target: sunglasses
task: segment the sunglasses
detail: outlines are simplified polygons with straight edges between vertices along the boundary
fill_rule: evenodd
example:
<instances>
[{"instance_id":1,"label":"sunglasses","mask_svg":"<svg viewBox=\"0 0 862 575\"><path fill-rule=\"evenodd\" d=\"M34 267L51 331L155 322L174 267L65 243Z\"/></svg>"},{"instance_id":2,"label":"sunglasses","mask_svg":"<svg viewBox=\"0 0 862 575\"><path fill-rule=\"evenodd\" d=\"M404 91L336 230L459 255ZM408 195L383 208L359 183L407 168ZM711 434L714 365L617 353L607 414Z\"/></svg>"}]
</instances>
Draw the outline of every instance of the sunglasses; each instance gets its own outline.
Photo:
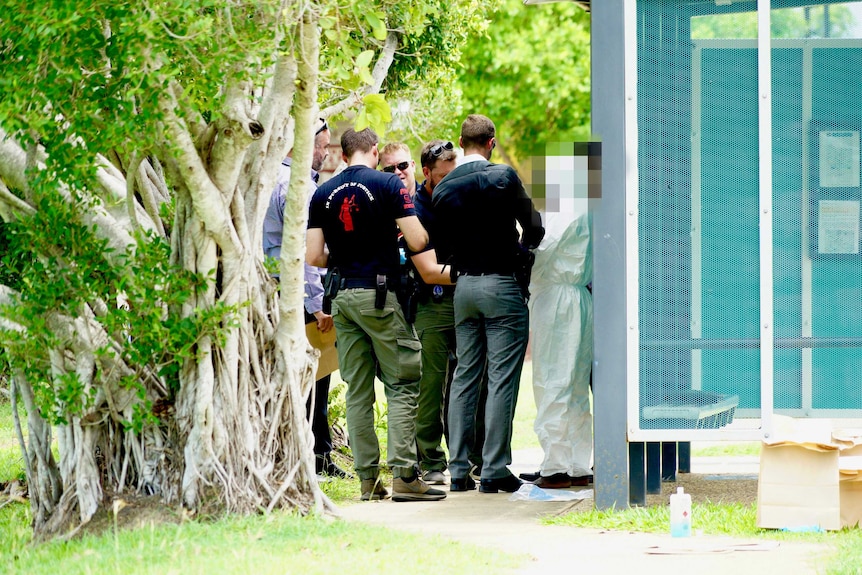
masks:
<instances>
[{"instance_id":1,"label":"sunglasses","mask_svg":"<svg viewBox=\"0 0 862 575\"><path fill-rule=\"evenodd\" d=\"M454 149L454 144L450 141L432 147L429 151L430 156L434 158L438 158L440 156L446 151L450 151Z\"/></svg>"},{"instance_id":2,"label":"sunglasses","mask_svg":"<svg viewBox=\"0 0 862 575\"><path fill-rule=\"evenodd\" d=\"M319 127L315 133L315 136L319 135L322 132L328 130L328 125L325 119L321 118L319 119L322 123L321 127Z\"/></svg>"},{"instance_id":3,"label":"sunglasses","mask_svg":"<svg viewBox=\"0 0 862 575\"><path fill-rule=\"evenodd\" d=\"M411 161L404 161L397 164L388 166L382 168L383 171L389 173L394 173L396 169L403 172L409 167Z\"/></svg>"}]
</instances>

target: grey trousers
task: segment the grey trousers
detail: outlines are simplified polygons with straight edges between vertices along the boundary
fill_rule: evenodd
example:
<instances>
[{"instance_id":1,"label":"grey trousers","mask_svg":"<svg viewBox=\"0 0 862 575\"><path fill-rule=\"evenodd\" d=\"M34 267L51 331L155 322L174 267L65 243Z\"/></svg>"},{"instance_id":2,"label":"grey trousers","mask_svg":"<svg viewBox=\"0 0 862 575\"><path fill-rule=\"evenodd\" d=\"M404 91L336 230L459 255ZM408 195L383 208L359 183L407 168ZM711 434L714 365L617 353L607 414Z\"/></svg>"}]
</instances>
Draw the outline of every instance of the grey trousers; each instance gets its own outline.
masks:
<instances>
[{"instance_id":1,"label":"grey trousers","mask_svg":"<svg viewBox=\"0 0 862 575\"><path fill-rule=\"evenodd\" d=\"M468 451L474 432L474 420L479 398L480 384L487 359L487 375L488 395L485 407L485 441L482 451L483 467L480 475L484 479L498 479L510 476L512 426L523 364L529 337L529 313L526 302L514 277L501 275L460 276L456 285L455 300L456 345L458 362L452 383L448 417L450 433L450 473L453 478L465 478L469 470Z\"/></svg>"}]
</instances>

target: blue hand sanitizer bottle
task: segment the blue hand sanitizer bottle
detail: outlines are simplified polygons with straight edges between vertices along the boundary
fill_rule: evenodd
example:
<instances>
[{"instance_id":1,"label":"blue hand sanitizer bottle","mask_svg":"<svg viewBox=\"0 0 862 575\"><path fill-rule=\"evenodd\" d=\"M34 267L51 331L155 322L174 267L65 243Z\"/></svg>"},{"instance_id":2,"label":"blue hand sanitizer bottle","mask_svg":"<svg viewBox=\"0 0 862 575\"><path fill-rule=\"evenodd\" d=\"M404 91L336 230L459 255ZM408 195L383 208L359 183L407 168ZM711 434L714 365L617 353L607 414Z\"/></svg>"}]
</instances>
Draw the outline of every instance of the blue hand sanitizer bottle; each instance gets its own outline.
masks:
<instances>
[{"instance_id":1,"label":"blue hand sanitizer bottle","mask_svg":"<svg viewBox=\"0 0 862 575\"><path fill-rule=\"evenodd\" d=\"M670 528L672 537L687 537L691 536L691 495L684 493L684 488L680 486L675 494L670 495Z\"/></svg>"}]
</instances>

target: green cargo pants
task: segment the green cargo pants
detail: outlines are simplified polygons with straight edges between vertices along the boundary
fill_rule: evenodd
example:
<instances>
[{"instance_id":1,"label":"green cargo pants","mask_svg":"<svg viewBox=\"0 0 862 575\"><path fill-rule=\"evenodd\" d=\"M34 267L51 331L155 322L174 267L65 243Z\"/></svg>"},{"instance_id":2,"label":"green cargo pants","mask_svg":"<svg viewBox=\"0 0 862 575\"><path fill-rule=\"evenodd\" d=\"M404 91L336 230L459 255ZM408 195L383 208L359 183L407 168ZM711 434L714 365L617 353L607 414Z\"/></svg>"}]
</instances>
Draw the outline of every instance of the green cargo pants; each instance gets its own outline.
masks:
<instances>
[{"instance_id":1,"label":"green cargo pants","mask_svg":"<svg viewBox=\"0 0 862 575\"><path fill-rule=\"evenodd\" d=\"M375 376L379 377L383 383L388 405L387 461L395 477L410 477L416 464L415 423L421 366L421 345L412 327L406 321L394 293L388 292L383 310L374 308L375 289L342 289L332 302L332 312L336 333L340 375L348 386L346 396L346 416L348 431L356 472L360 479L372 479L378 477L380 452L374 425Z\"/></svg>"},{"instance_id":2,"label":"green cargo pants","mask_svg":"<svg viewBox=\"0 0 862 575\"><path fill-rule=\"evenodd\" d=\"M444 471L447 467L446 455L442 447L442 441L444 433L444 398L446 392L450 350L454 353L455 347L454 308L452 295L447 295L438 303L429 300L418 305L416 319L414 324L422 346L422 376L420 380L416 426L416 436L420 468L424 471Z\"/></svg>"}]
</instances>

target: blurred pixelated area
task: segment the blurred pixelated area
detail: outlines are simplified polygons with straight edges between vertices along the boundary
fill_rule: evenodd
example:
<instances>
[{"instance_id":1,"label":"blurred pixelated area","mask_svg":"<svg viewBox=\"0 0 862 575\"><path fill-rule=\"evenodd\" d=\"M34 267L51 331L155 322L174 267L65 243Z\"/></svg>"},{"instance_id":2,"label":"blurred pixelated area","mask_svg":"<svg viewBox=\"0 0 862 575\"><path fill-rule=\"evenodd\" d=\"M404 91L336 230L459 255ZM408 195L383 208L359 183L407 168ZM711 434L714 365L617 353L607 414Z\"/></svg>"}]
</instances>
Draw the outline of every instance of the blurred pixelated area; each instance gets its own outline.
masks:
<instances>
[{"instance_id":1,"label":"blurred pixelated area","mask_svg":"<svg viewBox=\"0 0 862 575\"><path fill-rule=\"evenodd\" d=\"M533 156L530 160L529 176L525 182L528 192L538 209L545 213L554 212L565 213L593 211L601 197L601 142L554 142L546 145L544 154Z\"/></svg>"}]
</instances>

